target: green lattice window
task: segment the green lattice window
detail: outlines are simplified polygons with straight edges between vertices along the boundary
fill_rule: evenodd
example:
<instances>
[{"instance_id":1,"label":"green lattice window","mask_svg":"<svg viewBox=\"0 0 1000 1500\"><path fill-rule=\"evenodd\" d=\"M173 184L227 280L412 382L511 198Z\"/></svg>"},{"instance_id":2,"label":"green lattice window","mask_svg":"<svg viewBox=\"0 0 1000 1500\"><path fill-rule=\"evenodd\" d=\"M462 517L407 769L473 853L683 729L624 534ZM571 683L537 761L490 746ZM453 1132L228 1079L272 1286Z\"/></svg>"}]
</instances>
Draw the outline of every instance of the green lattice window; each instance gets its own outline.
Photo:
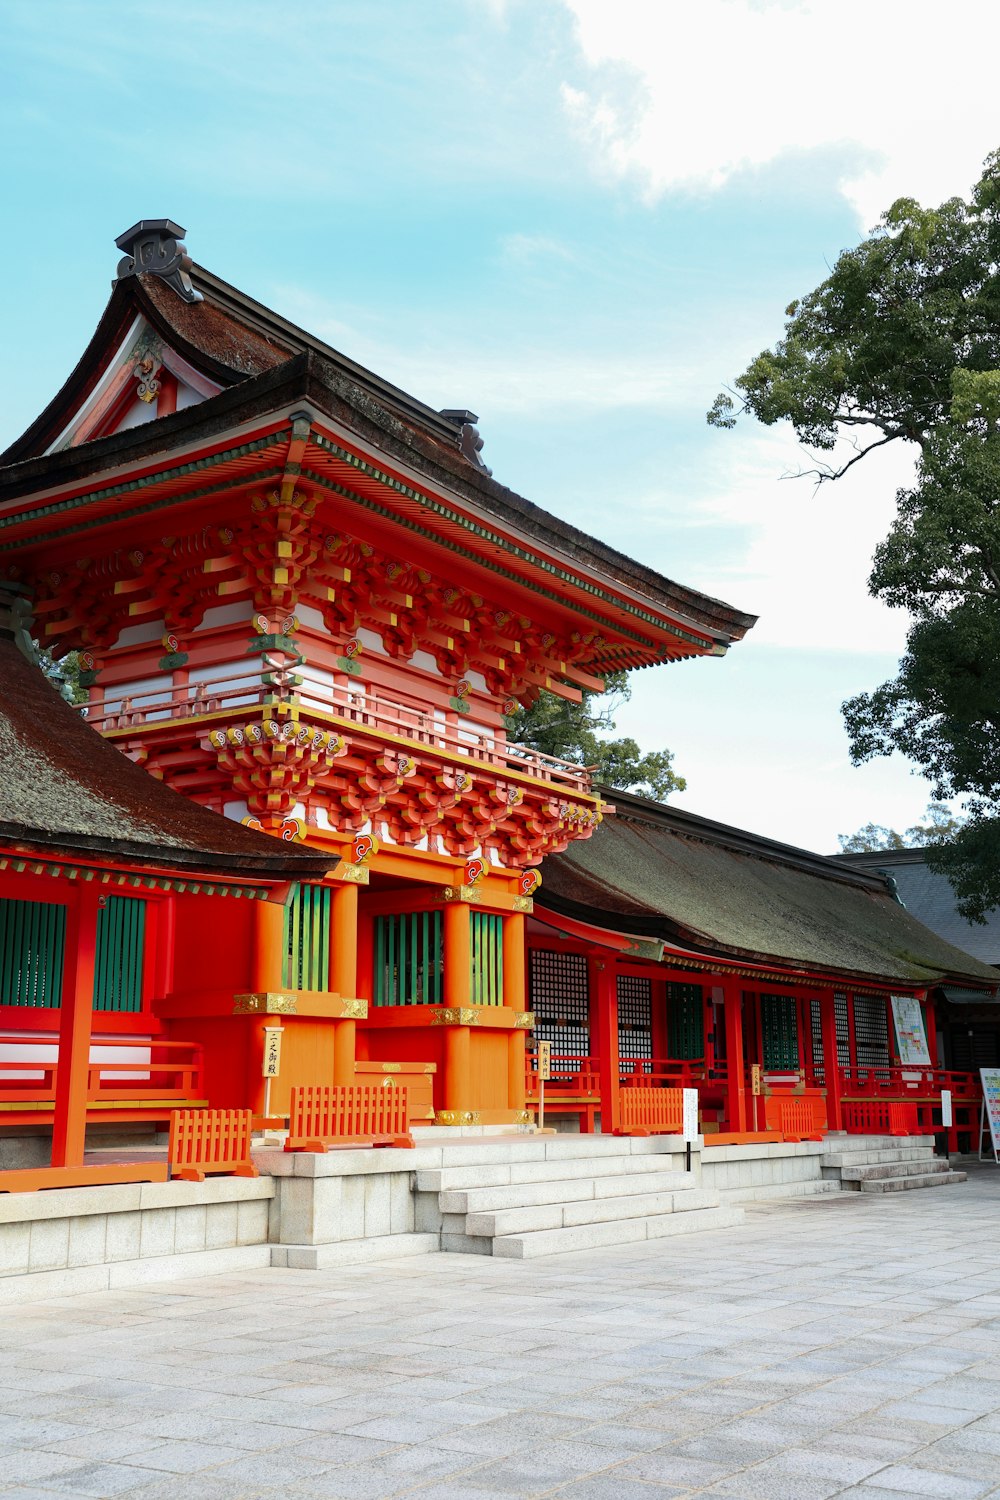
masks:
<instances>
[{"instance_id":1,"label":"green lattice window","mask_svg":"<svg viewBox=\"0 0 1000 1500\"><path fill-rule=\"evenodd\" d=\"M326 991L329 985L331 926L331 892L329 887L301 885L296 887L292 900L285 910L285 942L283 983L288 989Z\"/></svg>"},{"instance_id":2,"label":"green lattice window","mask_svg":"<svg viewBox=\"0 0 1000 1500\"><path fill-rule=\"evenodd\" d=\"M668 1015L668 1050L670 1059L687 1060L704 1057L704 1004L702 986L674 983L668 983L666 987Z\"/></svg>"},{"instance_id":3,"label":"green lattice window","mask_svg":"<svg viewBox=\"0 0 1000 1500\"><path fill-rule=\"evenodd\" d=\"M797 1071L800 1065L798 1041L797 1008L794 997L762 994L760 998L760 1008L764 1069L778 1071Z\"/></svg>"},{"instance_id":4,"label":"green lattice window","mask_svg":"<svg viewBox=\"0 0 1000 1500\"><path fill-rule=\"evenodd\" d=\"M440 1003L442 996L442 914L438 911L376 916L374 927L374 1003L378 1006L402 1006Z\"/></svg>"},{"instance_id":5,"label":"green lattice window","mask_svg":"<svg viewBox=\"0 0 1000 1500\"><path fill-rule=\"evenodd\" d=\"M66 907L59 904L0 898L0 1005L40 1008L58 1008L61 1003L66 924Z\"/></svg>"},{"instance_id":6,"label":"green lattice window","mask_svg":"<svg viewBox=\"0 0 1000 1500\"><path fill-rule=\"evenodd\" d=\"M145 933L146 901L134 898L109 896L98 912L97 925L93 1009L102 1012L134 1013L142 1010L142 985Z\"/></svg>"},{"instance_id":7,"label":"green lattice window","mask_svg":"<svg viewBox=\"0 0 1000 1500\"><path fill-rule=\"evenodd\" d=\"M471 979L470 992L472 1004L487 1005L503 1005L503 965L502 916L472 911L470 924L471 962Z\"/></svg>"}]
</instances>

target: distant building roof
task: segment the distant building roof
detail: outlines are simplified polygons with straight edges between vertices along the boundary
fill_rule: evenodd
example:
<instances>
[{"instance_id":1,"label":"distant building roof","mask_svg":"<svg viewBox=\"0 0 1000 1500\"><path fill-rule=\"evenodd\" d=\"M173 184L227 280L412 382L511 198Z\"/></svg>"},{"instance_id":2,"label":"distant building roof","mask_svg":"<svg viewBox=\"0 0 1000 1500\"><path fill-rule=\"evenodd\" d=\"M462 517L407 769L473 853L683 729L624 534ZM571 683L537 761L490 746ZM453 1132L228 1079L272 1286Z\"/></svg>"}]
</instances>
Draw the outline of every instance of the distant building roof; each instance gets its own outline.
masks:
<instances>
[{"instance_id":1,"label":"distant building roof","mask_svg":"<svg viewBox=\"0 0 1000 1500\"><path fill-rule=\"evenodd\" d=\"M113 865L200 873L236 882L318 879L338 863L336 856L296 846L248 828L194 802L155 779L97 733L60 695L17 644L9 597L0 588L0 843L4 848Z\"/></svg>"},{"instance_id":2,"label":"distant building roof","mask_svg":"<svg viewBox=\"0 0 1000 1500\"><path fill-rule=\"evenodd\" d=\"M884 870L894 881L899 899L911 914L944 939L986 963L1000 966L1000 910L989 913L984 924L969 922L957 912L955 893L946 876L933 872L926 864L926 850L921 848L831 856L834 860L869 872Z\"/></svg>"},{"instance_id":3,"label":"distant building roof","mask_svg":"<svg viewBox=\"0 0 1000 1500\"><path fill-rule=\"evenodd\" d=\"M920 987L947 979L991 987L1000 983L1000 973L928 929L892 897L883 877L638 797L608 789L603 793L617 808L588 841L576 841L564 853L547 859L536 905L592 925L643 937L658 938L703 955L841 977Z\"/></svg>"}]
</instances>

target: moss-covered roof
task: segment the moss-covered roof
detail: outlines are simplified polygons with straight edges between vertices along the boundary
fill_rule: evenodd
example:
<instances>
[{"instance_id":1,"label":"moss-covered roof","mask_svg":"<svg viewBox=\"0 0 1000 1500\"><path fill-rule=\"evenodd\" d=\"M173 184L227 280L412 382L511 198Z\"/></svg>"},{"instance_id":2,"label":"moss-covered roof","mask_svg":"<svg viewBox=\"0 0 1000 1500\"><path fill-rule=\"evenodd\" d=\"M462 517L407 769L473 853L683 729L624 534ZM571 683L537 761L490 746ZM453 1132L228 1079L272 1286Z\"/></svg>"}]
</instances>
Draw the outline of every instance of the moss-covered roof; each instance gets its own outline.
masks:
<instances>
[{"instance_id":1,"label":"moss-covered roof","mask_svg":"<svg viewBox=\"0 0 1000 1500\"><path fill-rule=\"evenodd\" d=\"M999 972L940 938L907 912L893 897L884 879L800 850L613 790L605 793L616 809L588 841L574 842L563 854L547 859L537 905L606 929L665 940L703 954L829 975L921 986L950 978L990 986L1000 982Z\"/></svg>"},{"instance_id":2,"label":"moss-covered roof","mask_svg":"<svg viewBox=\"0 0 1000 1500\"><path fill-rule=\"evenodd\" d=\"M336 856L292 845L243 826L193 802L152 777L92 729L25 656L0 623L0 846L60 857L73 857L118 867L137 867L208 874L234 882L317 879L338 863Z\"/></svg>"}]
</instances>

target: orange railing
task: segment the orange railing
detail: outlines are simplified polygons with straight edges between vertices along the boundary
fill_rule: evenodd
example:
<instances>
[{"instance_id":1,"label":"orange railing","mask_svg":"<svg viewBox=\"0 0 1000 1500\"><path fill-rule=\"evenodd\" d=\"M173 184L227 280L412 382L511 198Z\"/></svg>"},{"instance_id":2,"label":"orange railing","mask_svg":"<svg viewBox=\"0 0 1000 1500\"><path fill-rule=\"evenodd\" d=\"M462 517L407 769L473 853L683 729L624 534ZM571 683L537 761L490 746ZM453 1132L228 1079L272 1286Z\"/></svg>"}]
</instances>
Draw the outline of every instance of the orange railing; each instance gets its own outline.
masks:
<instances>
[{"instance_id":1,"label":"orange railing","mask_svg":"<svg viewBox=\"0 0 1000 1500\"><path fill-rule=\"evenodd\" d=\"M207 1173L223 1173L254 1178L259 1174L251 1158L252 1124L252 1110L206 1110L176 1110L171 1114L168 1156L171 1176L185 1180L202 1181Z\"/></svg>"},{"instance_id":2,"label":"orange railing","mask_svg":"<svg viewBox=\"0 0 1000 1500\"><path fill-rule=\"evenodd\" d=\"M619 1133L640 1135L655 1134L681 1134L683 1127L683 1091L679 1088L654 1089L625 1087L620 1090L619 1108L620 1118Z\"/></svg>"},{"instance_id":3,"label":"orange railing","mask_svg":"<svg viewBox=\"0 0 1000 1500\"><path fill-rule=\"evenodd\" d=\"M857 1099L879 1098L924 1103L939 1103L942 1090L950 1090L954 1100L978 1100L980 1093L979 1079L975 1073L957 1072L926 1067L893 1065L869 1067L840 1068L841 1093L844 1098Z\"/></svg>"},{"instance_id":4,"label":"orange railing","mask_svg":"<svg viewBox=\"0 0 1000 1500\"><path fill-rule=\"evenodd\" d=\"M407 1087L360 1085L314 1085L292 1086L290 1098L289 1134L285 1144L286 1151L323 1152L331 1145L349 1143L411 1147L414 1143L409 1131Z\"/></svg>"},{"instance_id":5,"label":"orange railing","mask_svg":"<svg viewBox=\"0 0 1000 1500\"><path fill-rule=\"evenodd\" d=\"M545 1083L546 1105L556 1104L563 1098L600 1097L600 1063L596 1057L576 1055L551 1054L551 1077ZM538 1101L539 1085L533 1057L528 1056L526 1070L526 1092L529 1100Z\"/></svg>"},{"instance_id":6,"label":"orange railing","mask_svg":"<svg viewBox=\"0 0 1000 1500\"><path fill-rule=\"evenodd\" d=\"M303 708L314 708L346 725L411 740L449 756L463 756L510 771L522 773L580 794L589 794L592 779L585 767L524 746L507 743L503 732L474 726L471 719L448 723L444 709L436 712L415 701L410 704L378 693L366 685L324 682L297 671L295 687L261 683L260 678L244 671L182 688L166 688L113 696L110 688L103 705L93 704L84 713L90 723L102 733L140 725L270 704L279 699L294 697Z\"/></svg>"},{"instance_id":7,"label":"orange railing","mask_svg":"<svg viewBox=\"0 0 1000 1500\"><path fill-rule=\"evenodd\" d=\"M708 1081L709 1075L704 1058L686 1060L668 1059L620 1059L619 1067L621 1083L629 1087L678 1088L696 1088ZM712 1081L724 1083L726 1076L725 1062L714 1063L711 1072Z\"/></svg>"},{"instance_id":8,"label":"orange railing","mask_svg":"<svg viewBox=\"0 0 1000 1500\"><path fill-rule=\"evenodd\" d=\"M144 1103L186 1101L201 1095L203 1088L203 1048L193 1043L136 1037L96 1037L92 1039L87 1092L88 1104L96 1109L109 1100L133 1102L140 1108ZM42 1104L54 1101L58 1066L55 1036L0 1034L0 1104ZM118 1054L118 1058L101 1055L109 1052Z\"/></svg>"}]
</instances>

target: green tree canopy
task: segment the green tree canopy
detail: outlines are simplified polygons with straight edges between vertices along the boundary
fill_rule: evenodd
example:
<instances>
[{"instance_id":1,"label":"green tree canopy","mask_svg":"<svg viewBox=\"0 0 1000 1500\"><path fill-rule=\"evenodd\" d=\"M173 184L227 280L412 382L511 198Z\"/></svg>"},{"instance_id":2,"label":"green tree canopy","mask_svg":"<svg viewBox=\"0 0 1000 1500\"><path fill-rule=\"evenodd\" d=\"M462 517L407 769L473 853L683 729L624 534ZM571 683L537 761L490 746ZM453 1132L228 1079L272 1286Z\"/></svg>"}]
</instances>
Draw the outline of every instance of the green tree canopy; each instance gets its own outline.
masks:
<instances>
[{"instance_id":1,"label":"green tree canopy","mask_svg":"<svg viewBox=\"0 0 1000 1500\"><path fill-rule=\"evenodd\" d=\"M870 822L852 835L837 835L842 853L880 852L912 848L923 848L953 840L965 823L965 819L951 811L946 804L932 801L928 805L923 822L912 826L903 832Z\"/></svg>"},{"instance_id":2,"label":"green tree canopy","mask_svg":"<svg viewBox=\"0 0 1000 1500\"><path fill-rule=\"evenodd\" d=\"M604 695L584 691L579 705L542 691L529 709L518 707L504 720L510 741L591 768L598 783L664 801L672 792L685 790L686 781L674 772L672 752L665 749L644 753L633 738L612 739L604 737L614 730L616 714L632 695L625 670L609 674Z\"/></svg>"},{"instance_id":3,"label":"green tree canopy","mask_svg":"<svg viewBox=\"0 0 1000 1500\"><path fill-rule=\"evenodd\" d=\"M711 424L729 428L744 411L767 425L789 420L801 442L821 457L811 471L819 480L836 480L875 448L899 441L914 446L916 481L897 493L897 515L888 536L877 548L869 584L872 595L911 613L907 647L895 677L843 704L854 763L899 751L917 763L938 800L961 798L969 816L952 841L935 844L928 862L950 876L962 914L976 920L1000 903L1000 152L990 157L968 203L957 197L932 210L906 198L894 203L871 236L839 257L830 276L814 291L788 308L784 339L758 356L708 413Z\"/></svg>"}]
</instances>

